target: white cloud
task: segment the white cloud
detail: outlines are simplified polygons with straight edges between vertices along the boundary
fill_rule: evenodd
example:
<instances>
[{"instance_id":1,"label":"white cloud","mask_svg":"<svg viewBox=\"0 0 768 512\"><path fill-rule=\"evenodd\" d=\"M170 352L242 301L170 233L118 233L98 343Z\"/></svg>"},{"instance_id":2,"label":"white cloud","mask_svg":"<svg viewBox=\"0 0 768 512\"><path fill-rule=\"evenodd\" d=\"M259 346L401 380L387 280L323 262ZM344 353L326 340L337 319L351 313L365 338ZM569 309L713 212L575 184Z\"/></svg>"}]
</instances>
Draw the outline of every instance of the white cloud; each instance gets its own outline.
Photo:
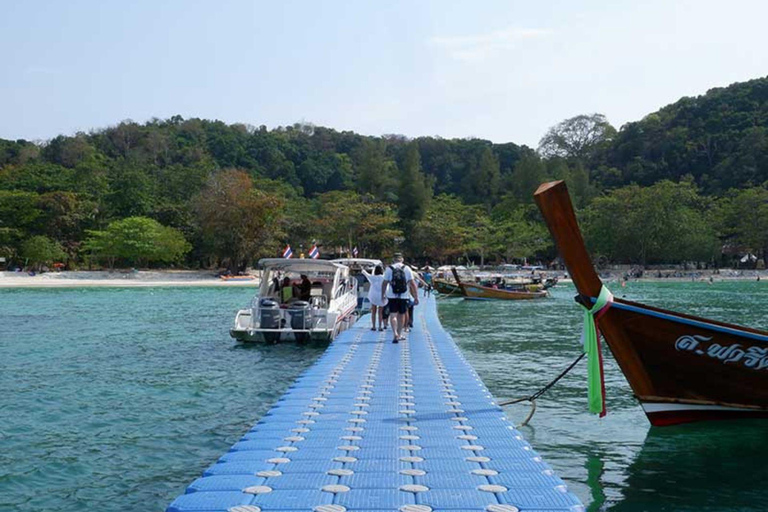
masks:
<instances>
[{"instance_id":1,"label":"white cloud","mask_svg":"<svg viewBox=\"0 0 768 512\"><path fill-rule=\"evenodd\" d=\"M514 49L523 41L545 37L551 34L551 30L543 29L507 28L502 30L493 31L488 33L465 36L451 36L445 37L437 36L429 39L430 44L444 49L452 58L465 61L478 61L498 53L502 53Z\"/></svg>"}]
</instances>

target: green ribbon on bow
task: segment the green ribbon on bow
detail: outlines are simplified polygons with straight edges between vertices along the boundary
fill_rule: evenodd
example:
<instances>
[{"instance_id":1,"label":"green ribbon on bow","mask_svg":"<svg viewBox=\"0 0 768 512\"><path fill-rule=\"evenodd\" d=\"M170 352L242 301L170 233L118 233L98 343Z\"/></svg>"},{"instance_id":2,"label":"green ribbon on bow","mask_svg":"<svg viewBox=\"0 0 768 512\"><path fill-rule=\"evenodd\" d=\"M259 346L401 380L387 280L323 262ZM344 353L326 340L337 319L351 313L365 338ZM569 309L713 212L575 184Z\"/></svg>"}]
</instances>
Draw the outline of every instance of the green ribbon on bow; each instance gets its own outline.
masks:
<instances>
[{"instance_id":1,"label":"green ribbon on bow","mask_svg":"<svg viewBox=\"0 0 768 512\"><path fill-rule=\"evenodd\" d=\"M599 328L597 322L601 311L609 307L613 300L613 294L603 285L596 301L591 309L582 305L584 310L583 335L584 350L587 355L588 373L588 404L590 413L599 413L601 417L605 415L604 376L603 371L602 356L599 343Z\"/></svg>"}]
</instances>

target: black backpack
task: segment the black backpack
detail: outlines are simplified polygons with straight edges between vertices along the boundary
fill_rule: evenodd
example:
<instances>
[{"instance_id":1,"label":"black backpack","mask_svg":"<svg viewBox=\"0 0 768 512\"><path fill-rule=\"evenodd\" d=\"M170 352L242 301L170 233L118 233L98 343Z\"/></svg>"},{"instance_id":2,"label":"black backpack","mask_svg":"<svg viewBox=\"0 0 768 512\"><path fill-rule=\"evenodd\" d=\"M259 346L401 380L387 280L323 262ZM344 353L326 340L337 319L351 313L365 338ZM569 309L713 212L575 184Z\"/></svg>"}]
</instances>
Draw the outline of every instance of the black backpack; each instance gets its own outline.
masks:
<instances>
[{"instance_id":1,"label":"black backpack","mask_svg":"<svg viewBox=\"0 0 768 512\"><path fill-rule=\"evenodd\" d=\"M392 276L390 284L393 294L401 294L406 293L407 289L407 284L406 275L403 266L396 267L392 266L391 268L392 272Z\"/></svg>"}]
</instances>

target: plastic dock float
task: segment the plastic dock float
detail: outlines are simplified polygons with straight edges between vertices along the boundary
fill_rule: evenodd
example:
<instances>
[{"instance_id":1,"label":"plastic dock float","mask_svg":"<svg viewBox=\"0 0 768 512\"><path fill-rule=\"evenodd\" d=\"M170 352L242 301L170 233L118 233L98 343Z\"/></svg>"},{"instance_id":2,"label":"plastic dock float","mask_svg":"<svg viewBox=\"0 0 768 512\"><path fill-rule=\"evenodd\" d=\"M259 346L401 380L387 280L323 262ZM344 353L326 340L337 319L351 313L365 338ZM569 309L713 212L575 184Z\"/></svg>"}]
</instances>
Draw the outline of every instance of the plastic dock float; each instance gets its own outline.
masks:
<instances>
[{"instance_id":1,"label":"plastic dock float","mask_svg":"<svg viewBox=\"0 0 768 512\"><path fill-rule=\"evenodd\" d=\"M365 319L338 336L316 363L301 375L269 412L237 443L168 507L167 512L238 512L303 511L328 512L398 511L407 512L460 511L513 512L584 511L583 505L515 429L438 320L435 301L429 297L416 307L415 324L407 340L393 345L391 331L373 332Z\"/></svg>"}]
</instances>

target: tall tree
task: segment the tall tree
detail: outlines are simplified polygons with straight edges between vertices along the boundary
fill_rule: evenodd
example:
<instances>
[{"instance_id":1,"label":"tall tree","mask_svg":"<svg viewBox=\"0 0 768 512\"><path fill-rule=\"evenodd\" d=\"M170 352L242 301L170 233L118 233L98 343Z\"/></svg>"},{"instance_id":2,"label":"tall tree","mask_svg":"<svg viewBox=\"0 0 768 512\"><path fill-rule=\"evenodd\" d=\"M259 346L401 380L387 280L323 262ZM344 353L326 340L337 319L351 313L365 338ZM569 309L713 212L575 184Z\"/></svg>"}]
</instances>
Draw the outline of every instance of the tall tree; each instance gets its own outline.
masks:
<instances>
[{"instance_id":1,"label":"tall tree","mask_svg":"<svg viewBox=\"0 0 768 512\"><path fill-rule=\"evenodd\" d=\"M406 225L406 229L415 222L421 219L428 208L432 195L432 180L423 173L421 167L421 161L417 142L411 142L407 148L400 175L400 180L398 190L398 209L400 217Z\"/></svg>"},{"instance_id":2,"label":"tall tree","mask_svg":"<svg viewBox=\"0 0 768 512\"><path fill-rule=\"evenodd\" d=\"M593 114L589 115L579 115L565 120L550 128L539 143L539 153L546 157L562 157L577 160L585 164L591 161L596 154L610 143L616 135L616 131L602 114Z\"/></svg>"},{"instance_id":3,"label":"tall tree","mask_svg":"<svg viewBox=\"0 0 768 512\"><path fill-rule=\"evenodd\" d=\"M345 247L349 250L356 246L364 253L378 255L391 249L395 239L403 235L397 224L398 219L393 204L377 201L370 195L361 195L353 191L330 191L317 198L318 215L315 223L320 238L325 245Z\"/></svg>"},{"instance_id":4,"label":"tall tree","mask_svg":"<svg viewBox=\"0 0 768 512\"><path fill-rule=\"evenodd\" d=\"M242 170L225 170L214 175L195 201L197 221L204 238L210 246L213 254L222 262L231 268L240 270L251 264L256 257L275 254L284 235L280 230L284 201L278 196L254 189L250 176Z\"/></svg>"},{"instance_id":5,"label":"tall tree","mask_svg":"<svg viewBox=\"0 0 768 512\"><path fill-rule=\"evenodd\" d=\"M509 189L519 203L533 203L533 194L538 186L544 181L545 173L545 168L540 158L534 153L530 153L523 156L516 164L510 178Z\"/></svg>"},{"instance_id":6,"label":"tall tree","mask_svg":"<svg viewBox=\"0 0 768 512\"><path fill-rule=\"evenodd\" d=\"M727 244L739 248L744 251L752 251L765 260L768 255L768 190L764 187L754 187L744 190L733 190L719 202L718 217L722 236Z\"/></svg>"},{"instance_id":7,"label":"tall tree","mask_svg":"<svg viewBox=\"0 0 768 512\"><path fill-rule=\"evenodd\" d=\"M380 200L392 201L398 196L393 188L396 178L395 174L396 168L393 160L386 155L386 141L380 140L364 139L363 144L353 153L353 158L358 191L363 194L369 194Z\"/></svg>"},{"instance_id":8,"label":"tall tree","mask_svg":"<svg viewBox=\"0 0 768 512\"><path fill-rule=\"evenodd\" d=\"M464 179L465 196L470 202L482 204L489 210L496 201L500 192L500 173L499 162L493 153L490 147L486 146L482 151L478 160L471 163L469 171Z\"/></svg>"},{"instance_id":9,"label":"tall tree","mask_svg":"<svg viewBox=\"0 0 768 512\"><path fill-rule=\"evenodd\" d=\"M122 260L130 264L143 265L159 262L168 263L178 263L192 247L178 230L164 226L152 219L144 217L131 217L112 222L104 231L90 231L89 236L84 245L84 250L97 258L109 261L110 268L114 265L115 260Z\"/></svg>"},{"instance_id":10,"label":"tall tree","mask_svg":"<svg viewBox=\"0 0 768 512\"><path fill-rule=\"evenodd\" d=\"M720 246L710 215L711 201L701 197L691 181L676 183L663 181L645 189L635 185L615 190L606 196L595 199L584 212L585 238L592 251L611 260L632 262L642 264L693 261L708 262L714 258Z\"/></svg>"}]
</instances>

